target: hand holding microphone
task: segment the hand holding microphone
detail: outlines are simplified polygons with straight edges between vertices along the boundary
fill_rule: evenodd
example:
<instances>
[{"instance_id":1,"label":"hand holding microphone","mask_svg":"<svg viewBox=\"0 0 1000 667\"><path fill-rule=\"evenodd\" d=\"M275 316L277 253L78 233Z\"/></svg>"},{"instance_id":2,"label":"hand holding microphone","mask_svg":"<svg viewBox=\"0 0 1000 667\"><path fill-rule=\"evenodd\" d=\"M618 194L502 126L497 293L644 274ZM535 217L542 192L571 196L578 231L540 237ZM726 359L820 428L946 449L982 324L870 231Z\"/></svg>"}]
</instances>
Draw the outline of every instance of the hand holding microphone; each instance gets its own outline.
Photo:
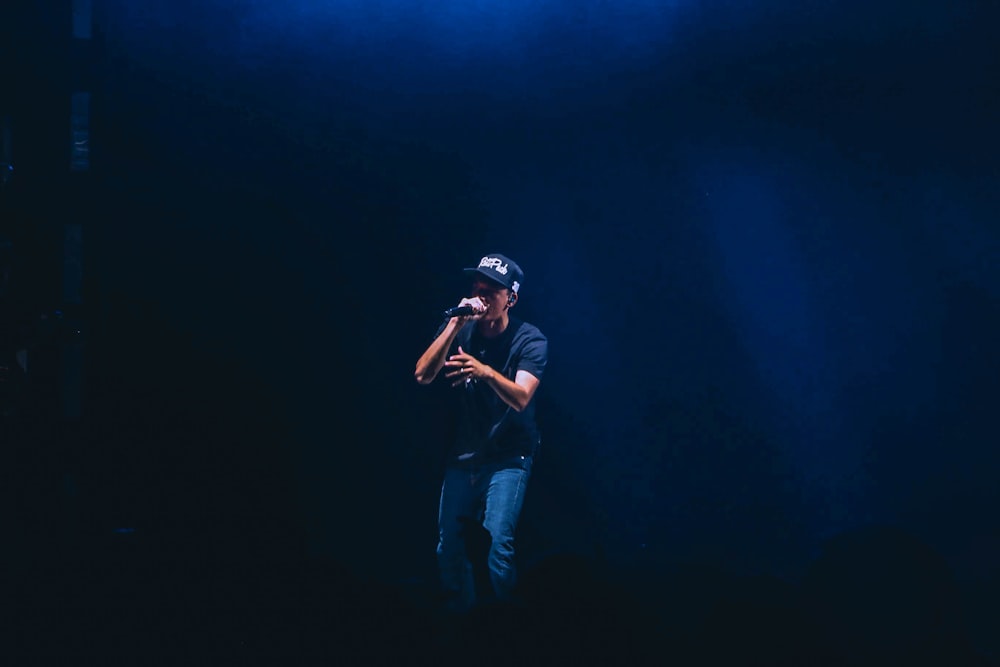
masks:
<instances>
[{"instance_id":1,"label":"hand holding microphone","mask_svg":"<svg viewBox=\"0 0 1000 667\"><path fill-rule=\"evenodd\" d=\"M463 298L458 306L447 309L444 313L444 318L475 316L483 315L487 310L488 306L482 299L478 297L472 298Z\"/></svg>"}]
</instances>

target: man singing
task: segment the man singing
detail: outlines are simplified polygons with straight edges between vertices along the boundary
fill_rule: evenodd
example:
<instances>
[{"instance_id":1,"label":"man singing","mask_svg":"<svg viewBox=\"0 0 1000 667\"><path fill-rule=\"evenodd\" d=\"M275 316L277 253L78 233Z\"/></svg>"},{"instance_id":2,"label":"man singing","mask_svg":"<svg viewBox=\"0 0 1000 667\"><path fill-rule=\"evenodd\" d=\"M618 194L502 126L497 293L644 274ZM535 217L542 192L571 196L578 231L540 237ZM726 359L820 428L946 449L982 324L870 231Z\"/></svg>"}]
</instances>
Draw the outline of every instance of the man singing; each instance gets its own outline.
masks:
<instances>
[{"instance_id":1,"label":"man singing","mask_svg":"<svg viewBox=\"0 0 1000 667\"><path fill-rule=\"evenodd\" d=\"M455 396L456 437L447 459L439 503L437 558L441 580L449 609L462 611L475 602L464 538L466 528L481 522L491 539L487 565L496 600L510 600L516 581L515 532L540 435L535 419L535 396L547 362L547 339L537 327L509 315L518 300L524 274L515 262L498 253L484 256L475 268L464 269L471 280L470 295L448 311L432 342L416 362L415 377L419 384L431 384L443 370Z\"/></svg>"}]
</instances>

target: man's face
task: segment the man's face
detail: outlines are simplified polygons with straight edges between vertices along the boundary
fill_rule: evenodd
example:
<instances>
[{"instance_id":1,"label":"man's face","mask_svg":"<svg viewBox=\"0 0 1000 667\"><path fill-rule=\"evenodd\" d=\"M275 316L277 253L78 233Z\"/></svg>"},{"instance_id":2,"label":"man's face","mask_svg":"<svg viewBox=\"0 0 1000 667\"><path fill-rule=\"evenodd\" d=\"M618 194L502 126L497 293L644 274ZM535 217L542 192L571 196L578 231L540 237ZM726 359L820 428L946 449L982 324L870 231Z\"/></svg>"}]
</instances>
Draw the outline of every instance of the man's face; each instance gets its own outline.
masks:
<instances>
[{"instance_id":1,"label":"man's face","mask_svg":"<svg viewBox=\"0 0 1000 667\"><path fill-rule=\"evenodd\" d=\"M484 301L489 308L483 318L488 319L498 317L503 313L509 297L509 290L497 283L486 279L475 279L472 285L472 291L471 296L478 297Z\"/></svg>"}]
</instances>

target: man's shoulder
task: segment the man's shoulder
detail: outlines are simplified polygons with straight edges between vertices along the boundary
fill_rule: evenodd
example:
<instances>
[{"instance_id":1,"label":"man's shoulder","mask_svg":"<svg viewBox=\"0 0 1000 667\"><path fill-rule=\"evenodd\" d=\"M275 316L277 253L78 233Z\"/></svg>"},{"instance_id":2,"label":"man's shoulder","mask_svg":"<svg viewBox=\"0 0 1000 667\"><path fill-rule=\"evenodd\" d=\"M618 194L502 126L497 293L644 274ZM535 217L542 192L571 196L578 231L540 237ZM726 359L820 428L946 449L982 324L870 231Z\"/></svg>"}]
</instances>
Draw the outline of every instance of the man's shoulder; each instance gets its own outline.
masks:
<instances>
[{"instance_id":1,"label":"man's shoulder","mask_svg":"<svg viewBox=\"0 0 1000 667\"><path fill-rule=\"evenodd\" d=\"M522 320L515 320L513 323L515 324L514 337L527 338L535 340L547 340L547 338L543 332L535 325L529 322Z\"/></svg>"}]
</instances>

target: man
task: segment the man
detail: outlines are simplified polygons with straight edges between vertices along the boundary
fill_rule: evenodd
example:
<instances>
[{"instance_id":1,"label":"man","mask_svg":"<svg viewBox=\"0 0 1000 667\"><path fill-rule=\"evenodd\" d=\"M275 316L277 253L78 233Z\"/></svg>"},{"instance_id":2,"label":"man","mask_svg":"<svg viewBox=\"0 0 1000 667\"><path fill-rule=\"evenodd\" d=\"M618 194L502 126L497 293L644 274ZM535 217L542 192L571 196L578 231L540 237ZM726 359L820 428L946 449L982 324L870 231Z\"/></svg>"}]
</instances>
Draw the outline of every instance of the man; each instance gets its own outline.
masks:
<instances>
[{"instance_id":1,"label":"man","mask_svg":"<svg viewBox=\"0 0 1000 667\"><path fill-rule=\"evenodd\" d=\"M510 316L510 310L517 304L524 273L515 262L499 253L484 256L475 268L464 269L472 280L471 293L449 312L430 345L416 362L415 377L420 384L430 384L443 372L455 395L457 423L456 437L447 459L439 506L437 557L441 581L450 608L463 611L476 601L469 578L471 568L465 548L465 529L480 523L491 538L487 563L494 596L499 600L510 600L516 581L514 535L540 437L535 418L535 396L547 362L547 338L533 325Z\"/></svg>"}]
</instances>

